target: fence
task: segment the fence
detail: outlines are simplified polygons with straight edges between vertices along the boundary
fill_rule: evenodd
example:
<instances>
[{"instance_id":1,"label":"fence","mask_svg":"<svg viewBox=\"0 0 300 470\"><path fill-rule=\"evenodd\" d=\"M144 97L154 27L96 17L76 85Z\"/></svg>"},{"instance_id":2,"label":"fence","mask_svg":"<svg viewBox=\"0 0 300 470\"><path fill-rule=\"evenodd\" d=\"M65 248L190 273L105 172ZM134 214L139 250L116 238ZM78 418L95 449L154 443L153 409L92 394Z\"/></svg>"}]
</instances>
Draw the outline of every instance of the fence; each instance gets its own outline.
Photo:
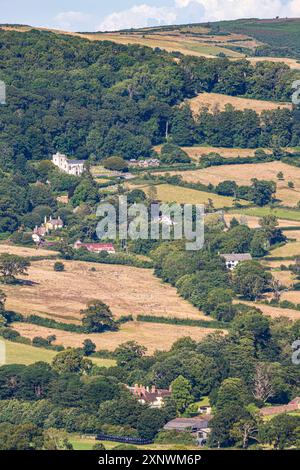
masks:
<instances>
[{"instance_id":1,"label":"fence","mask_svg":"<svg viewBox=\"0 0 300 470\"><path fill-rule=\"evenodd\" d=\"M96 436L96 440L101 441L109 441L123 443L127 444L142 445L148 445L153 443L153 440L149 439L145 439L130 437L122 437L118 436L101 434L97 434Z\"/></svg>"}]
</instances>

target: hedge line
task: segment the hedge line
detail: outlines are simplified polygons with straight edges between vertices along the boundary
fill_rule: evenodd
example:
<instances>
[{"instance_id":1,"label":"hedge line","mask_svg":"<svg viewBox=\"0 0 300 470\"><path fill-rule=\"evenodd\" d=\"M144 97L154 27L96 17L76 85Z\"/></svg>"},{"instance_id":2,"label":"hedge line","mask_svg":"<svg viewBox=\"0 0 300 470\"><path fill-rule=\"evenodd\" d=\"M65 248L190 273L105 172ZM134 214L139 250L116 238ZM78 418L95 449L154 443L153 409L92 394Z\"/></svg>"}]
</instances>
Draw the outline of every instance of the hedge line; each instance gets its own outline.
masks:
<instances>
[{"instance_id":1,"label":"hedge line","mask_svg":"<svg viewBox=\"0 0 300 470\"><path fill-rule=\"evenodd\" d=\"M221 322L216 320L209 321L201 320L185 319L181 319L174 317L165 317L145 315L138 315L137 318L138 321L145 322L154 323L169 324L194 327L209 328L221 329L228 328L228 323Z\"/></svg>"}]
</instances>

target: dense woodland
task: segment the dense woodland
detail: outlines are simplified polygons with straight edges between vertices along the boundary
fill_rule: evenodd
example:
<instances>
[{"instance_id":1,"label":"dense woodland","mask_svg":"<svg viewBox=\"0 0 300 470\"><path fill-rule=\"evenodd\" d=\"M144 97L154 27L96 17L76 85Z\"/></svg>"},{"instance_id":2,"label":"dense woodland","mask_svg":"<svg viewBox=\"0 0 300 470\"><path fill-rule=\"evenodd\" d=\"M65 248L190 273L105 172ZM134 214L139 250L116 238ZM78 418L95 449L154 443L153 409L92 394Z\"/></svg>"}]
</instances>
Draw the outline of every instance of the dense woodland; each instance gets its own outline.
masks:
<instances>
[{"instance_id":1,"label":"dense woodland","mask_svg":"<svg viewBox=\"0 0 300 470\"><path fill-rule=\"evenodd\" d=\"M226 57L212 60L192 57L182 57L178 63L171 55L161 51L139 46L125 46L107 42L95 42L38 31L24 33L0 31L1 78L7 84L7 106L1 107L0 126L1 133L0 150L1 167L23 170L28 160L44 160L57 150L81 158L97 160L116 154L128 158L150 155L152 145L162 143L167 135L181 146L205 142L227 146L252 147L270 145L275 139L279 145L297 145L300 141L299 121L296 111L279 110L265 113L260 117L252 110L242 112L230 110L212 115L202 114L195 122L188 108L176 106L184 100L204 91L212 91L236 96L240 95L269 100L289 100L292 92L291 84L298 74L283 64L262 63L254 67L244 60L232 63Z\"/></svg>"}]
</instances>

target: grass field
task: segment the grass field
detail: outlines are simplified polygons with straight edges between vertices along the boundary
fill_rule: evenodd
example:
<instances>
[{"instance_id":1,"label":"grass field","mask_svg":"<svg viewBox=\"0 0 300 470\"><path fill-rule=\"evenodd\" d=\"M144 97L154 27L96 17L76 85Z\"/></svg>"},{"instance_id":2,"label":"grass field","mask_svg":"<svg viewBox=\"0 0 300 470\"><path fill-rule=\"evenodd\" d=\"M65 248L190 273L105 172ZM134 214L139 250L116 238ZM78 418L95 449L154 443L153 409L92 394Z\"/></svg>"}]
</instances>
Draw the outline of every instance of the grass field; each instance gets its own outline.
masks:
<instances>
[{"instance_id":1,"label":"grass field","mask_svg":"<svg viewBox=\"0 0 300 470\"><path fill-rule=\"evenodd\" d=\"M209 112L223 111L227 104L231 104L235 109L240 110L251 109L255 111L260 114L262 112L266 110L273 110L279 108L285 108L292 109L292 103L283 103L243 98L226 95L215 93L202 93L195 97L186 101L189 105L194 115L198 115L203 108L207 108Z\"/></svg>"},{"instance_id":2,"label":"grass field","mask_svg":"<svg viewBox=\"0 0 300 470\"><path fill-rule=\"evenodd\" d=\"M89 301L96 299L102 300L109 305L114 315L118 317L122 315L133 315L144 314L156 316L166 316L182 318L203 319L208 319L189 303L178 296L176 289L167 284L163 283L153 275L152 270L125 266L81 262L75 261L64 261L65 267L65 272L55 272L53 268L54 261L49 260L32 262L27 280L31 281L32 285L3 285L3 289L7 295L7 308L26 315L35 314L50 317L59 321L78 323L81 319L80 310L84 309Z\"/></svg>"},{"instance_id":3,"label":"grass field","mask_svg":"<svg viewBox=\"0 0 300 470\"><path fill-rule=\"evenodd\" d=\"M157 198L163 202L174 202L182 204L184 203L191 204L207 204L210 198L212 200L215 208L232 207L234 204L234 199L230 197L222 196L216 194L177 186L168 184L162 184L156 186L157 190ZM149 186L140 188L147 192L149 191ZM244 204L247 204L246 200Z\"/></svg>"},{"instance_id":4,"label":"grass field","mask_svg":"<svg viewBox=\"0 0 300 470\"><path fill-rule=\"evenodd\" d=\"M119 345L128 341L135 341L145 346L149 354L153 353L157 350L169 350L174 342L183 337L190 337L197 341L199 341L209 334L217 330L206 328L184 326L142 322L138 322L134 321L123 324L118 332L109 332L98 334L81 334L52 329L26 323L14 323L13 328L20 332L22 336L26 337L31 339L36 336L46 337L53 334L57 337L56 344L64 345L66 347L81 347L84 340L88 338L92 340L96 345L98 349L104 349L114 351Z\"/></svg>"},{"instance_id":5,"label":"grass field","mask_svg":"<svg viewBox=\"0 0 300 470\"><path fill-rule=\"evenodd\" d=\"M92 450L94 445L97 443L102 443L106 450L113 450L120 445L119 443L110 441L96 441L93 439L82 438L81 436L75 435L71 435L69 438L70 443L73 445L74 450L79 451L87 451ZM173 444L154 444L142 446L134 446L136 449L141 451L146 450L174 450L177 446ZM193 446L180 446L180 450L199 450L199 447Z\"/></svg>"},{"instance_id":6,"label":"grass field","mask_svg":"<svg viewBox=\"0 0 300 470\"><path fill-rule=\"evenodd\" d=\"M252 178L274 181L277 185L276 197L286 206L295 207L300 200L300 169L278 161L279 162L227 165L213 166L208 168L197 170L190 170L182 172L178 171L168 172L172 175L181 175L184 181L192 183L201 183L206 184L210 183L216 185L225 180L233 180L239 185L249 185ZM284 176L284 181L278 180L277 176L280 171ZM294 189L287 187L290 181L294 183ZM282 218L288 218L283 216Z\"/></svg>"},{"instance_id":7,"label":"grass field","mask_svg":"<svg viewBox=\"0 0 300 470\"><path fill-rule=\"evenodd\" d=\"M40 361L44 362L51 363L57 352L45 349L33 347L33 346L13 342L1 340L5 342L6 352L6 364L20 364L29 365ZM115 365L115 361L110 359L95 358L91 358L94 363L99 366L104 367L109 367Z\"/></svg>"},{"instance_id":8,"label":"grass field","mask_svg":"<svg viewBox=\"0 0 300 470\"><path fill-rule=\"evenodd\" d=\"M241 215L258 217L260 218L269 215L273 215L280 219L284 219L288 221L296 222L300 222L300 211L299 211L277 207L275 208L271 208L268 206L264 207L255 207L239 209L239 212Z\"/></svg>"}]
</instances>

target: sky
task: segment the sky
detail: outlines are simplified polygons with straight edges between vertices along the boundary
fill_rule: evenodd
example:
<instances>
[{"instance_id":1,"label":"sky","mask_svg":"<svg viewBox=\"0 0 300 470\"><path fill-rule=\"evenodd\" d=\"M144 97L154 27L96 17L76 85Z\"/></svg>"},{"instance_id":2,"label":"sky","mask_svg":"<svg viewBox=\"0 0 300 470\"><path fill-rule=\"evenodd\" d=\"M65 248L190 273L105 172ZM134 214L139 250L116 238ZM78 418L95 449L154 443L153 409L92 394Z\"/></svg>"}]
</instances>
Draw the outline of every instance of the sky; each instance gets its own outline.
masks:
<instances>
[{"instance_id":1,"label":"sky","mask_svg":"<svg viewBox=\"0 0 300 470\"><path fill-rule=\"evenodd\" d=\"M24 24L61 29L71 31L112 31L122 29L171 24L179 24L242 18L271 18L276 16L285 17L300 17L300 0L140 0L20 0L0 0L0 23Z\"/></svg>"}]
</instances>

